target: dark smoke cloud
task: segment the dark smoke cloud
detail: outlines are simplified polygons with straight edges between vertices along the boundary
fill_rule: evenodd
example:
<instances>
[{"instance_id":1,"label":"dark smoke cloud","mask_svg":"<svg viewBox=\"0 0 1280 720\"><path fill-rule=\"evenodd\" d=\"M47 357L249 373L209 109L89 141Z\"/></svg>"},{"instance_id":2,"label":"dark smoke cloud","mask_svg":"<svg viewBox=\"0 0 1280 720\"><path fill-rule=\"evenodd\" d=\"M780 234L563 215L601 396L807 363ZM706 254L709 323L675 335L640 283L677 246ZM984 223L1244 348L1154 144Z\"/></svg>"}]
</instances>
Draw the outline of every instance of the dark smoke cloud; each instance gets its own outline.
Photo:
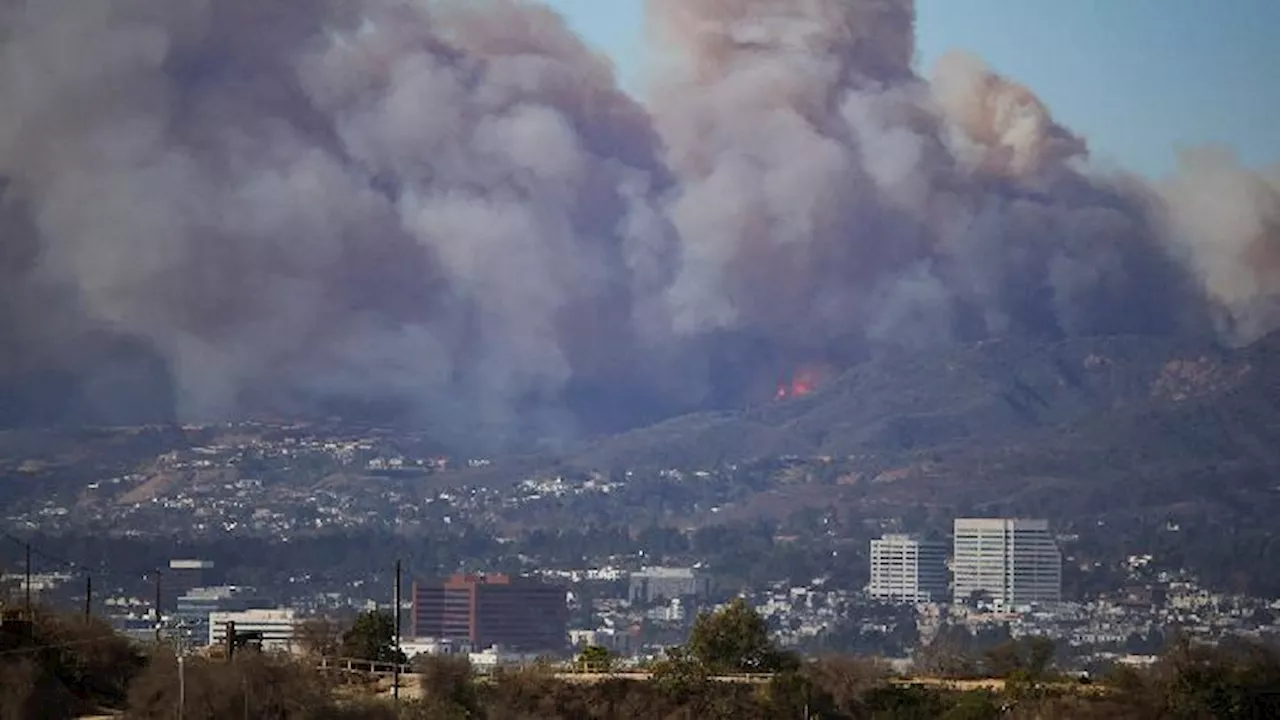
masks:
<instances>
[{"instance_id":1,"label":"dark smoke cloud","mask_svg":"<svg viewBox=\"0 0 1280 720\"><path fill-rule=\"evenodd\" d=\"M1242 341L1276 326L1277 186L1226 161L1190 160L1187 173L1161 187L1089 170L1085 142L1057 124L1035 95L962 54L946 57L927 82L914 71L914 6L902 0L649 0L656 52L667 58L646 108L619 90L611 68L543 5L521 2L173 0L0 0L0 383L6 421L64 417L124 421L161 415L195 421L264 412L311 413L332 399L387 402L419 421L504 441L523 434L567 436L690 408L769 397L782 374L804 363L845 364L882 345L915 345L1007 335L1218 332Z\"/></svg>"}]
</instances>

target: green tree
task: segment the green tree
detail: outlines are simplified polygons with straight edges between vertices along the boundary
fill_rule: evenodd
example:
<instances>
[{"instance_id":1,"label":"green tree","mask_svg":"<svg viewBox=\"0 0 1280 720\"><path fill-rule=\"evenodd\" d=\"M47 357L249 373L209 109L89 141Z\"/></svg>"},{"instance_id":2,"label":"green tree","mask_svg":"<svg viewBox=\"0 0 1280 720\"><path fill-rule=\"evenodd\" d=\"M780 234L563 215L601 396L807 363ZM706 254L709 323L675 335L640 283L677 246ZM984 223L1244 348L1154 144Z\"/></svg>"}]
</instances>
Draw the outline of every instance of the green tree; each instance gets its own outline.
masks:
<instances>
[{"instance_id":1,"label":"green tree","mask_svg":"<svg viewBox=\"0 0 1280 720\"><path fill-rule=\"evenodd\" d=\"M342 635L341 650L344 657L380 662L396 662L403 663L408 660L395 646L395 629L394 618L390 612L376 610L363 613L358 616L350 629Z\"/></svg>"},{"instance_id":2,"label":"green tree","mask_svg":"<svg viewBox=\"0 0 1280 720\"><path fill-rule=\"evenodd\" d=\"M655 686L668 697L683 703L696 696L705 694L710 686L707 667L682 646L666 648L666 657L652 666L652 679Z\"/></svg>"},{"instance_id":3,"label":"green tree","mask_svg":"<svg viewBox=\"0 0 1280 720\"><path fill-rule=\"evenodd\" d=\"M771 640L767 623L743 598L736 598L726 607L714 613L700 614L693 627L688 647L690 655L712 672L773 672L796 667L799 661L792 654L780 652Z\"/></svg>"},{"instance_id":4,"label":"green tree","mask_svg":"<svg viewBox=\"0 0 1280 720\"><path fill-rule=\"evenodd\" d=\"M610 672L613 667L614 658L607 648L597 645L591 645L584 649L578 658L578 666L585 671L596 672Z\"/></svg>"}]
</instances>

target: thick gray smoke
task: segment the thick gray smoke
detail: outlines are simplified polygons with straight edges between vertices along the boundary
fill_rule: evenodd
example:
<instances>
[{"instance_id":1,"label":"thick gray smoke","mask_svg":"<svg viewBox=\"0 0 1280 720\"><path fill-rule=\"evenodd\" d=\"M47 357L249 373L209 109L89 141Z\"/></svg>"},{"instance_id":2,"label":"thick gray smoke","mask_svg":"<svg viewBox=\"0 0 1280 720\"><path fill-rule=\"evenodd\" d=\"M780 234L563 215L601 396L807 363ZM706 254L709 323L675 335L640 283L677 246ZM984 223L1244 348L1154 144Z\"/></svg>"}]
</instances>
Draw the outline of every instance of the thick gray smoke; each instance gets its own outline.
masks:
<instances>
[{"instance_id":1,"label":"thick gray smoke","mask_svg":"<svg viewBox=\"0 0 1280 720\"><path fill-rule=\"evenodd\" d=\"M116 0L0 0L0 387L7 419L82 417L118 421L167 415L196 421L268 412L314 412L330 400L390 403L423 423L475 429L499 441L519 434L569 435L703 405L748 402L803 363L845 364L882 345L915 345L1011 334L1198 333L1216 329L1240 340L1268 331L1280 321L1280 194L1275 183L1219 159L1191 159L1188 173L1162 187L1088 171L1085 142L1057 124L1034 94L963 55L950 56L926 82L914 71L914 5L906 0L650 0L655 56L667 57L646 107L619 90L610 67L543 5L512 0Z\"/></svg>"}]
</instances>

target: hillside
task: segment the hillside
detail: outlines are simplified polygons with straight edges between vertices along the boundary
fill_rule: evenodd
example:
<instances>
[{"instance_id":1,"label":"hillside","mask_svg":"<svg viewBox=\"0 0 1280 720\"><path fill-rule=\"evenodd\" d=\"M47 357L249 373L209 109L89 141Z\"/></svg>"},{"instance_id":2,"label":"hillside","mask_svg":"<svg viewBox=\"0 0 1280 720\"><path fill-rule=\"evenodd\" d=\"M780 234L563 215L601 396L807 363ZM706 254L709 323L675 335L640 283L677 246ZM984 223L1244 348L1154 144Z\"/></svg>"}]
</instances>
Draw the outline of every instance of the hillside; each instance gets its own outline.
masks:
<instances>
[{"instance_id":1,"label":"hillside","mask_svg":"<svg viewBox=\"0 0 1280 720\"><path fill-rule=\"evenodd\" d=\"M836 509L866 518L929 518L926 525L942 528L961 513L1022 514L1053 518L1064 527L1112 526L1111 542L1136 547L1168 542L1182 554L1194 546L1215 547L1216 556L1186 560L1209 568L1224 551L1275 557L1273 519L1280 505L1280 335L1240 349L1132 338L1085 339L1048 344L993 342L941 352L880 358L855 368L809 396L729 414L694 415L596 442L564 461L571 468L740 466L734 475L749 483L719 515L720 521L771 516L781 519L801 508ZM760 461L778 455L798 455L800 483L764 469L769 480L751 480L768 464ZM1182 528L1181 539L1153 539L1166 525Z\"/></svg>"},{"instance_id":2,"label":"hillside","mask_svg":"<svg viewBox=\"0 0 1280 720\"><path fill-rule=\"evenodd\" d=\"M883 356L858 366L808 396L729 413L690 415L593 443L572 456L572 464L596 468L710 465L785 454L846 456L855 454L906 455L951 448L975 452L1025 444L1053 448L1066 439L1113 438L1113 431L1144 446L1172 443L1172 451L1185 451L1178 435L1191 431L1220 402L1229 403L1219 411L1224 433L1233 434L1234 415L1241 413L1242 430L1258 427L1257 412L1268 410L1253 386L1274 383L1275 341L1236 352L1211 345L1143 338L1097 338L1048 343L996 341L947 350ZM1155 422L1167 436L1133 435L1134 422Z\"/></svg>"}]
</instances>

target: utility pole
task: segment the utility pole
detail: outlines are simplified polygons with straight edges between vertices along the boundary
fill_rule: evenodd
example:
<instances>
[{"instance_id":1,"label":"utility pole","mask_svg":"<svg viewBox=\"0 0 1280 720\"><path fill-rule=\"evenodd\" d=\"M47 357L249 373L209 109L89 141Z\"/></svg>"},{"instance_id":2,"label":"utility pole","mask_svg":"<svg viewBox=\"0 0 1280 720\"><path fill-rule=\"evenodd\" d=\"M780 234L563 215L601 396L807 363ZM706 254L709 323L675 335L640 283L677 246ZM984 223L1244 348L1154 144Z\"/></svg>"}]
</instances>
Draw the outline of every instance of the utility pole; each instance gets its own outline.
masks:
<instances>
[{"instance_id":1,"label":"utility pole","mask_svg":"<svg viewBox=\"0 0 1280 720\"><path fill-rule=\"evenodd\" d=\"M161 644L162 636L161 589L161 571L155 570L155 584L154 591L155 595L154 602L155 624L155 640L157 645Z\"/></svg>"},{"instance_id":2,"label":"utility pole","mask_svg":"<svg viewBox=\"0 0 1280 720\"><path fill-rule=\"evenodd\" d=\"M24 582L25 600L25 611L29 621L32 616L31 588L32 578L32 571L31 548L30 543L24 543L25 553L25 578Z\"/></svg>"},{"instance_id":3,"label":"utility pole","mask_svg":"<svg viewBox=\"0 0 1280 720\"><path fill-rule=\"evenodd\" d=\"M178 720L183 720L185 705L185 657L182 649L180 648L177 658L179 686L179 694L177 716Z\"/></svg>"},{"instance_id":4,"label":"utility pole","mask_svg":"<svg viewBox=\"0 0 1280 720\"><path fill-rule=\"evenodd\" d=\"M87 624L91 619L92 609L92 575L86 575L85 581L84 619Z\"/></svg>"},{"instance_id":5,"label":"utility pole","mask_svg":"<svg viewBox=\"0 0 1280 720\"><path fill-rule=\"evenodd\" d=\"M185 633L185 623L178 623L173 630L171 637L175 654L178 679L178 691L177 720L183 720L185 712L186 694L185 671L185 659L187 648Z\"/></svg>"},{"instance_id":6,"label":"utility pole","mask_svg":"<svg viewBox=\"0 0 1280 720\"><path fill-rule=\"evenodd\" d=\"M393 612L394 616L395 652L393 659L394 664L393 675L393 698L397 707L399 702L400 678L401 629L401 561L397 560L395 564L394 607Z\"/></svg>"}]
</instances>

